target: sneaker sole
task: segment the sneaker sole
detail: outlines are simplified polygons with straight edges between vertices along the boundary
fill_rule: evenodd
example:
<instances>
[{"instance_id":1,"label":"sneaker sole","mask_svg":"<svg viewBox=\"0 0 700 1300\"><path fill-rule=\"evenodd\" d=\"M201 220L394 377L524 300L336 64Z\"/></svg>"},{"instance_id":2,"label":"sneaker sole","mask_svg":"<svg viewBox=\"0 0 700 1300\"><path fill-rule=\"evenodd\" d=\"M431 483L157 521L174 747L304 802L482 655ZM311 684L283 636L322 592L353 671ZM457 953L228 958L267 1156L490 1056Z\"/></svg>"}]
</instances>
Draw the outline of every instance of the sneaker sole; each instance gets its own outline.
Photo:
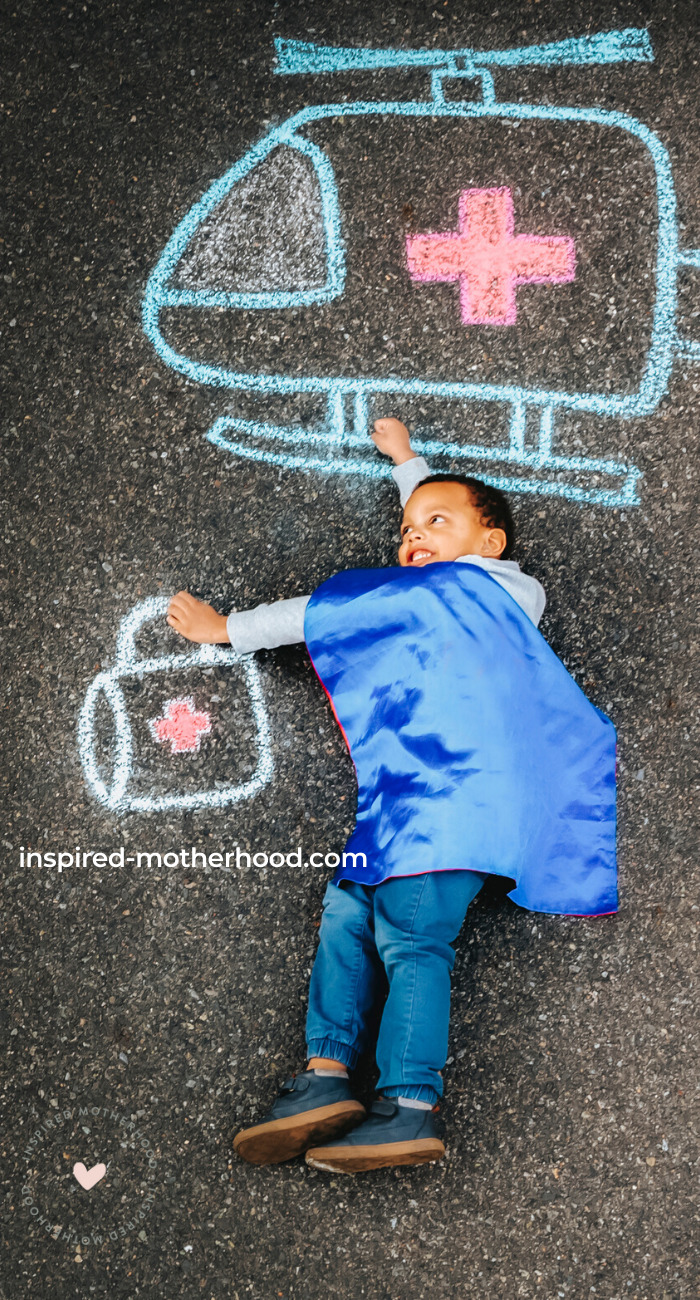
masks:
<instances>
[{"instance_id":1,"label":"sneaker sole","mask_svg":"<svg viewBox=\"0 0 700 1300\"><path fill-rule=\"evenodd\" d=\"M367 1113L359 1101L347 1100L275 1120L240 1131L233 1140L234 1149L241 1158L252 1164L260 1165L283 1162L299 1155L318 1142L342 1134L365 1118Z\"/></svg>"},{"instance_id":2,"label":"sneaker sole","mask_svg":"<svg viewBox=\"0 0 700 1300\"><path fill-rule=\"evenodd\" d=\"M420 1139L406 1142L348 1147L315 1147L306 1151L306 1163L313 1168L338 1173L356 1173L384 1167L421 1164L439 1161L445 1154L445 1147L439 1139Z\"/></svg>"}]
</instances>

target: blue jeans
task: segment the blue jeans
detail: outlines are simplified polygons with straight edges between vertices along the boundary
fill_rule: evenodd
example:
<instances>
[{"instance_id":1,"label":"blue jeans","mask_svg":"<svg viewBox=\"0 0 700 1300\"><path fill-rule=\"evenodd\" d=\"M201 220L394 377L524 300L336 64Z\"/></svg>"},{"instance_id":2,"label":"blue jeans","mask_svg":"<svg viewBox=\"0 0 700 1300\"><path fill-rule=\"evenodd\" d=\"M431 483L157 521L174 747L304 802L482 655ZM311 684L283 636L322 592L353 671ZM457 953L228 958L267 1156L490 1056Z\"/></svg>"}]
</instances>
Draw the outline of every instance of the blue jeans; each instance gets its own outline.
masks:
<instances>
[{"instance_id":1,"label":"blue jeans","mask_svg":"<svg viewBox=\"0 0 700 1300\"><path fill-rule=\"evenodd\" d=\"M450 976L455 960L454 944L468 907L484 883L485 875L467 870L449 870L388 879L374 886L346 880L339 885L329 883L324 896L318 950L311 974L306 1032L308 1055L336 1059L352 1069L366 1046L388 980L388 993L382 1014L376 1046L376 1060L379 1071L378 1091L388 1096L400 1096L436 1103L443 1091L441 1073L447 1054L450 999Z\"/></svg>"}]
</instances>

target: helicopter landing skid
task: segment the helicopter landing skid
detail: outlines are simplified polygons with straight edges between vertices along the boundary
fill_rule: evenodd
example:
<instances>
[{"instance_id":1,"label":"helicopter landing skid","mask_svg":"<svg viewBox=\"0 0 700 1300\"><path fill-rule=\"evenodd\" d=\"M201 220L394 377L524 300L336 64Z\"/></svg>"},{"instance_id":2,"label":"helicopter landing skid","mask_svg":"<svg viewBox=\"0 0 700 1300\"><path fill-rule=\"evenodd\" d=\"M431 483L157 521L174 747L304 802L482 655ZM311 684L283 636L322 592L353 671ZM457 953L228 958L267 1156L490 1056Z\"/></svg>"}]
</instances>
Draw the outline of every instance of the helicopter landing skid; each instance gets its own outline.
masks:
<instances>
[{"instance_id":1,"label":"helicopter landing skid","mask_svg":"<svg viewBox=\"0 0 700 1300\"><path fill-rule=\"evenodd\" d=\"M527 448L525 433L528 402L512 403L509 434L506 445L490 446L454 443L428 437L412 437L412 450L429 458L434 472L474 473L478 478L506 492L563 497L570 500L608 507L622 507L638 505L637 482L642 473L632 464L611 459L556 455L552 450L554 406L540 406L537 445ZM354 393L352 422L346 423L342 390L329 392L325 422L313 427L277 424L222 414L204 435L211 443L230 454L292 469L361 475L375 479L388 478L392 469L388 462L379 460L370 439L366 393Z\"/></svg>"}]
</instances>

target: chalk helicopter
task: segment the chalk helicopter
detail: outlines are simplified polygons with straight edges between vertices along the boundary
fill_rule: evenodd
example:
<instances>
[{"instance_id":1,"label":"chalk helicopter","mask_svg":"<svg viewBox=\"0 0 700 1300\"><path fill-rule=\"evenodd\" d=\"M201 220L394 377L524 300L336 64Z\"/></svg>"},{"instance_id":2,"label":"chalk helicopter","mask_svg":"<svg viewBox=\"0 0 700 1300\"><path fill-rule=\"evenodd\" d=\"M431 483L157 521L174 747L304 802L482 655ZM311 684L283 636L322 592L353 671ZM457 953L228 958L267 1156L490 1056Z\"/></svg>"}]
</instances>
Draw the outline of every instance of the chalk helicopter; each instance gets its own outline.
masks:
<instances>
[{"instance_id":1,"label":"chalk helicopter","mask_svg":"<svg viewBox=\"0 0 700 1300\"><path fill-rule=\"evenodd\" d=\"M390 473L369 439L370 421L378 413L401 413L401 402L449 403L450 436L416 436L412 444L438 468L468 469L505 490L557 496L610 507L638 504L639 468L629 459L579 453L578 447L599 446L612 420L637 421L654 413L665 394L676 358L700 360L700 344L682 339L676 325L679 272L700 265L700 250L680 250L676 196L668 151L655 131L627 113L600 108L497 101L494 74L521 69L650 63L654 55L646 29L631 28L541 45L489 51L346 48L277 38L275 74L333 76L426 70L431 91L427 99L346 99L308 105L272 128L207 189L176 227L148 280L143 303L143 328L162 360L192 382L237 393L239 402L264 398L266 418L228 412L217 417L205 436L225 452L290 468L380 478ZM289 415L289 403L316 402L316 416ZM474 98L446 98L448 83L457 83ZM279 419L268 416L274 402L282 403Z\"/></svg>"}]
</instances>

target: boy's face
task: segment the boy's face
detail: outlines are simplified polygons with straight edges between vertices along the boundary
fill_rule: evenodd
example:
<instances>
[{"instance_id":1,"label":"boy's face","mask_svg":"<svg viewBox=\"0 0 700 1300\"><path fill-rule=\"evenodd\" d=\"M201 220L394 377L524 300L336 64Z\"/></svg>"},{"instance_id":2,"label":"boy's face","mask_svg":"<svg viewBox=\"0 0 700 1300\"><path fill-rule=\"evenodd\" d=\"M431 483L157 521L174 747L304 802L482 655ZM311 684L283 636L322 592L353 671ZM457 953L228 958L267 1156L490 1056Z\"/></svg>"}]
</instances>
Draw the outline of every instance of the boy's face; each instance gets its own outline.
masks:
<instances>
[{"instance_id":1,"label":"boy's face","mask_svg":"<svg viewBox=\"0 0 700 1300\"><path fill-rule=\"evenodd\" d=\"M505 530L482 525L479 513L472 504L471 494L465 485L453 482L441 482L418 487L411 494L403 513L398 561L401 566L420 567L432 562L454 560L466 554L495 558L500 556L506 545Z\"/></svg>"}]
</instances>

